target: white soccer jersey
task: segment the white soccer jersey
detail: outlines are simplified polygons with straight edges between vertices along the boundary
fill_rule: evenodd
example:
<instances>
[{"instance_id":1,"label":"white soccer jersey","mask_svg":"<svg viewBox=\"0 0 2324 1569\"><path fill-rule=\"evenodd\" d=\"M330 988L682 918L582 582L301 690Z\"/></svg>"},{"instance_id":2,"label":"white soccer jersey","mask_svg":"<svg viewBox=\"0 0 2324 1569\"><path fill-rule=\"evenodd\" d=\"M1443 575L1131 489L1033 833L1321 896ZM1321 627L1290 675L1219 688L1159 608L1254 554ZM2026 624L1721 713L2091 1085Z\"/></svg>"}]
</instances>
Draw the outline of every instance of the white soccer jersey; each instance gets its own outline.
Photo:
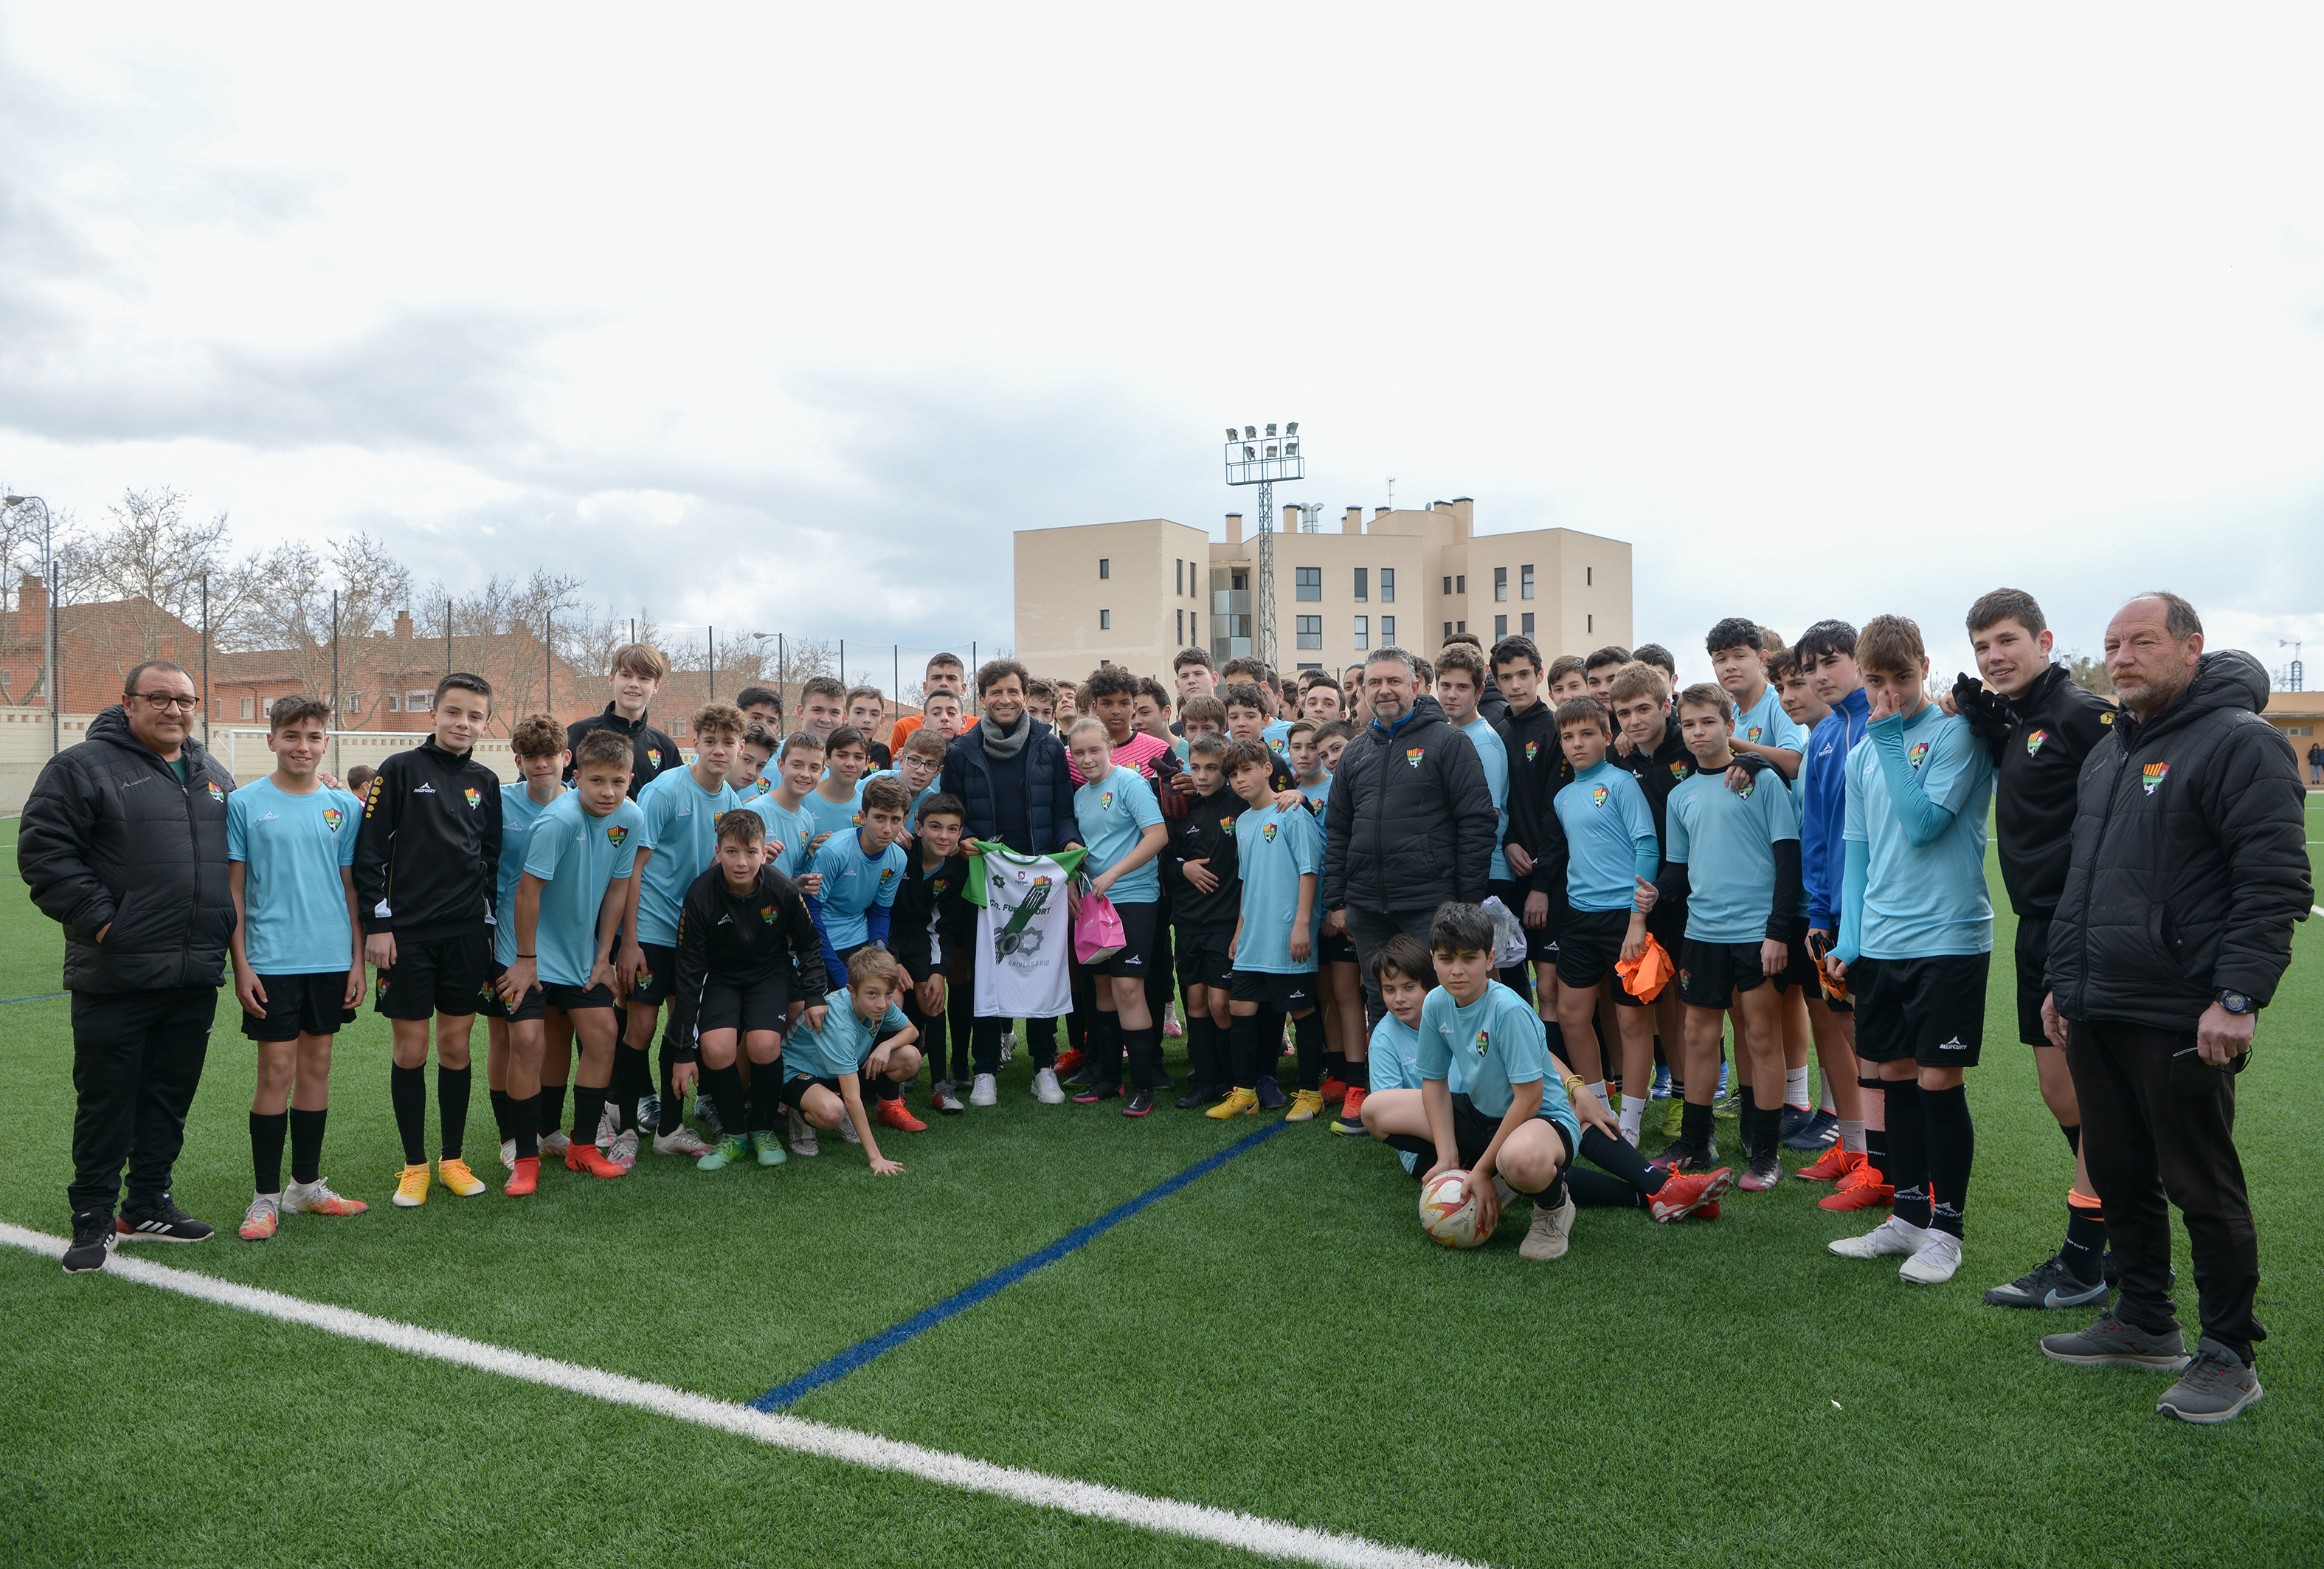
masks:
<instances>
[{"instance_id":1,"label":"white soccer jersey","mask_svg":"<svg viewBox=\"0 0 2324 1569\"><path fill-rule=\"evenodd\" d=\"M1070 873L1058 858L1022 855L989 844L978 861L982 872L982 908L980 918L975 983L976 1016L1028 1019L1062 1018L1072 1011L1068 959L1072 938L1066 894ZM1078 854L1065 858L1067 863L1079 860Z\"/></svg>"}]
</instances>

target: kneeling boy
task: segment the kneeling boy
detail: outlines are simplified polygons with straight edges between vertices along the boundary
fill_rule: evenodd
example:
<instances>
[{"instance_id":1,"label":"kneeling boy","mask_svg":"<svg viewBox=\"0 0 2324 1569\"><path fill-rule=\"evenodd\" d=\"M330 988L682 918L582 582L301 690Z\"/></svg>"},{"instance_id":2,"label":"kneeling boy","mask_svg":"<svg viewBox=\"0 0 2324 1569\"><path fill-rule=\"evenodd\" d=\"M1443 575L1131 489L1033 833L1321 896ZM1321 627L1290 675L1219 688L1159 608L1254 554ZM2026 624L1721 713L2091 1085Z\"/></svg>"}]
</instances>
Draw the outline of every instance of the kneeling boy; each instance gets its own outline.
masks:
<instances>
[{"instance_id":1,"label":"kneeling boy","mask_svg":"<svg viewBox=\"0 0 2324 1569\"><path fill-rule=\"evenodd\" d=\"M915 1029L896 1004L902 992L902 973L893 956L881 948L864 947L849 959L846 989L829 992L822 1003L807 1010L784 1059L782 1099L815 1127L827 1131L839 1128L844 1118L851 1124L875 1175L901 1175L903 1167L881 1156L862 1093L865 1083L899 1086L916 1077L921 1059Z\"/></svg>"}]
</instances>

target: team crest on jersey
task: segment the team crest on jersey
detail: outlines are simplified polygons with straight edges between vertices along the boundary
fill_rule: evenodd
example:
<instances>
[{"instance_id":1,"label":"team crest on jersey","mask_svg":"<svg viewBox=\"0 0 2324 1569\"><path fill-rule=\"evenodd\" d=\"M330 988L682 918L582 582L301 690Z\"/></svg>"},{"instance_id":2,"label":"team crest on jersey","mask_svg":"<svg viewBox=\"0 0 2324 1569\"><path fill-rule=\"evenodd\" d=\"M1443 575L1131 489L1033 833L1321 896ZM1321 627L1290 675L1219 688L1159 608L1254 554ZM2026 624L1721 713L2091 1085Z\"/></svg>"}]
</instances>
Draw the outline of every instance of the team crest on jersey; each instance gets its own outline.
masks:
<instances>
[{"instance_id":1,"label":"team crest on jersey","mask_svg":"<svg viewBox=\"0 0 2324 1569\"><path fill-rule=\"evenodd\" d=\"M661 760L661 752L657 748L649 747L647 753L650 765L659 769Z\"/></svg>"},{"instance_id":2,"label":"team crest on jersey","mask_svg":"<svg viewBox=\"0 0 2324 1569\"><path fill-rule=\"evenodd\" d=\"M1235 830L1235 819L1231 817L1223 817L1220 819L1222 830L1227 836L1233 836Z\"/></svg>"},{"instance_id":3,"label":"team crest on jersey","mask_svg":"<svg viewBox=\"0 0 2324 1569\"><path fill-rule=\"evenodd\" d=\"M1100 802L1101 811L1110 810L1114 798L1113 791L1102 792Z\"/></svg>"},{"instance_id":4,"label":"team crest on jersey","mask_svg":"<svg viewBox=\"0 0 2324 1569\"><path fill-rule=\"evenodd\" d=\"M466 804L473 809L479 806L481 798L480 793L475 788L466 788L463 792Z\"/></svg>"},{"instance_id":5,"label":"team crest on jersey","mask_svg":"<svg viewBox=\"0 0 2324 1569\"><path fill-rule=\"evenodd\" d=\"M1277 825L1271 822L1262 826L1262 842L1271 844L1277 836Z\"/></svg>"},{"instance_id":6,"label":"team crest on jersey","mask_svg":"<svg viewBox=\"0 0 2324 1569\"><path fill-rule=\"evenodd\" d=\"M1928 743L1921 742L1915 743L1910 750L1908 755L1908 765L1916 770L1924 759L1928 751Z\"/></svg>"},{"instance_id":7,"label":"team crest on jersey","mask_svg":"<svg viewBox=\"0 0 2324 1569\"><path fill-rule=\"evenodd\" d=\"M1747 739L1750 742L1755 743L1760 741L1762 734L1761 727L1754 725L1747 727Z\"/></svg>"},{"instance_id":8,"label":"team crest on jersey","mask_svg":"<svg viewBox=\"0 0 2324 1569\"><path fill-rule=\"evenodd\" d=\"M1282 737L1268 741L1268 748L1279 755L1284 752L1286 742Z\"/></svg>"},{"instance_id":9,"label":"team crest on jersey","mask_svg":"<svg viewBox=\"0 0 2324 1569\"><path fill-rule=\"evenodd\" d=\"M2164 782L2170 771L2170 766L2166 761L2144 764L2143 772L2144 793L2153 796Z\"/></svg>"},{"instance_id":10,"label":"team crest on jersey","mask_svg":"<svg viewBox=\"0 0 2324 1569\"><path fill-rule=\"evenodd\" d=\"M628 827L618 826L608 826L607 835L610 843L617 848L623 844L629 833Z\"/></svg>"},{"instance_id":11,"label":"team crest on jersey","mask_svg":"<svg viewBox=\"0 0 2324 1569\"><path fill-rule=\"evenodd\" d=\"M209 794L214 800L223 804L225 798L225 793L215 781L206 781L207 788Z\"/></svg>"},{"instance_id":12,"label":"team crest on jersey","mask_svg":"<svg viewBox=\"0 0 2324 1569\"><path fill-rule=\"evenodd\" d=\"M1735 792L1738 798L1748 799L1751 797L1756 787L1756 775Z\"/></svg>"},{"instance_id":13,"label":"team crest on jersey","mask_svg":"<svg viewBox=\"0 0 2324 1569\"><path fill-rule=\"evenodd\" d=\"M1683 967L1677 972L1681 982L1682 988L1691 985L1691 972Z\"/></svg>"},{"instance_id":14,"label":"team crest on jersey","mask_svg":"<svg viewBox=\"0 0 2324 1569\"><path fill-rule=\"evenodd\" d=\"M894 868L881 868L880 881L884 884L891 881L895 875Z\"/></svg>"},{"instance_id":15,"label":"team crest on jersey","mask_svg":"<svg viewBox=\"0 0 2324 1569\"><path fill-rule=\"evenodd\" d=\"M2037 755L2043 745L2048 738L2048 734L2045 730L2036 729L2026 737L2025 746L2029 757Z\"/></svg>"},{"instance_id":16,"label":"team crest on jersey","mask_svg":"<svg viewBox=\"0 0 2324 1569\"><path fill-rule=\"evenodd\" d=\"M1485 1029L1480 1029L1471 1047L1476 1056L1482 1058L1489 1055L1490 1045L1489 1031Z\"/></svg>"},{"instance_id":17,"label":"team crest on jersey","mask_svg":"<svg viewBox=\"0 0 2324 1569\"><path fill-rule=\"evenodd\" d=\"M1407 748L1405 753L1408 767L1417 768L1425 756L1425 748Z\"/></svg>"},{"instance_id":18,"label":"team crest on jersey","mask_svg":"<svg viewBox=\"0 0 2324 1569\"><path fill-rule=\"evenodd\" d=\"M1609 798L1609 792L1606 787L1599 786L1592 789L1591 798L1593 808L1601 808L1606 805Z\"/></svg>"},{"instance_id":19,"label":"team crest on jersey","mask_svg":"<svg viewBox=\"0 0 2324 1569\"><path fill-rule=\"evenodd\" d=\"M1689 766L1684 760L1673 760L1668 765L1672 776L1674 780L1683 780L1687 775Z\"/></svg>"},{"instance_id":20,"label":"team crest on jersey","mask_svg":"<svg viewBox=\"0 0 2324 1569\"><path fill-rule=\"evenodd\" d=\"M321 814L327 829L336 834L342 826L345 815L338 808L326 806Z\"/></svg>"},{"instance_id":21,"label":"team crest on jersey","mask_svg":"<svg viewBox=\"0 0 2324 1569\"><path fill-rule=\"evenodd\" d=\"M759 913L763 924L771 925L774 920L775 914L774 906L762 906Z\"/></svg>"},{"instance_id":22,"label":"team crest on jersey","mask_svg":"<svg viewBox=\"0 0 2324 1569\"><path fill-rule=\"evenodd\" d=\"M1539 749L1539 741L1528 741L1526 744L1525 752L1526 758L1528 762L1534 761Z\"/></svg>"}]
</instances>

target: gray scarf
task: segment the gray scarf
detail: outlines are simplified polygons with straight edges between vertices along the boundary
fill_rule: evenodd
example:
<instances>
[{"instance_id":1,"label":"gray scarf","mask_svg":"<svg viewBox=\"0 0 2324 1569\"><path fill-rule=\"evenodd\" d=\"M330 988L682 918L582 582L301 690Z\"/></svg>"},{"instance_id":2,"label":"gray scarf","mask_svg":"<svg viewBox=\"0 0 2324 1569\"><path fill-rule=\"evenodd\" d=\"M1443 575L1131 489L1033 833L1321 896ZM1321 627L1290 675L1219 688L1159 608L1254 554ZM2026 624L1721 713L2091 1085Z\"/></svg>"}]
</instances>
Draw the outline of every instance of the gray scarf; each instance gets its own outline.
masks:
<instances>
[{"instance_id":1,"label":"gray scarf","mask_svg":"<svg viewBox=\"0 0 2324 1569\"><path fill-rule=\"evenodd\" d=\"M1030 712L1021 713L1014 731L1002 729L988 716L979 720L979 730L987 756L1004 761L1013 760L1019 754L1033 734Z\"/></svg>"}]
</instances>

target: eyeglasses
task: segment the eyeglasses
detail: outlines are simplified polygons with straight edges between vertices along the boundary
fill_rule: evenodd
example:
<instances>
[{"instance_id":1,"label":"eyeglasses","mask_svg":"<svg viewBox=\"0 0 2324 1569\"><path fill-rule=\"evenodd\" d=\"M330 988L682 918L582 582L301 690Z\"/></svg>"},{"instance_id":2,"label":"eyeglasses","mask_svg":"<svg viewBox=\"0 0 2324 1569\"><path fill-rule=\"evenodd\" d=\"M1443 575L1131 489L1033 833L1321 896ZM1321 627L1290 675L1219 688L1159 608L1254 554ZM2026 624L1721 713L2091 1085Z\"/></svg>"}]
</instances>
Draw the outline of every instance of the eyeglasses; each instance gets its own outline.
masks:
<instances>
[{"instance_id":1,"label":"eyeglasses","mask_svg":"<svg viewBox=\"0 0 2324 1569\"><path fill-rule=\"evenodd\" d=\"M173 708L189 712L199 704L198 696L148 692L131 694L157 708Z\"/></svg>"}]
</instances>

